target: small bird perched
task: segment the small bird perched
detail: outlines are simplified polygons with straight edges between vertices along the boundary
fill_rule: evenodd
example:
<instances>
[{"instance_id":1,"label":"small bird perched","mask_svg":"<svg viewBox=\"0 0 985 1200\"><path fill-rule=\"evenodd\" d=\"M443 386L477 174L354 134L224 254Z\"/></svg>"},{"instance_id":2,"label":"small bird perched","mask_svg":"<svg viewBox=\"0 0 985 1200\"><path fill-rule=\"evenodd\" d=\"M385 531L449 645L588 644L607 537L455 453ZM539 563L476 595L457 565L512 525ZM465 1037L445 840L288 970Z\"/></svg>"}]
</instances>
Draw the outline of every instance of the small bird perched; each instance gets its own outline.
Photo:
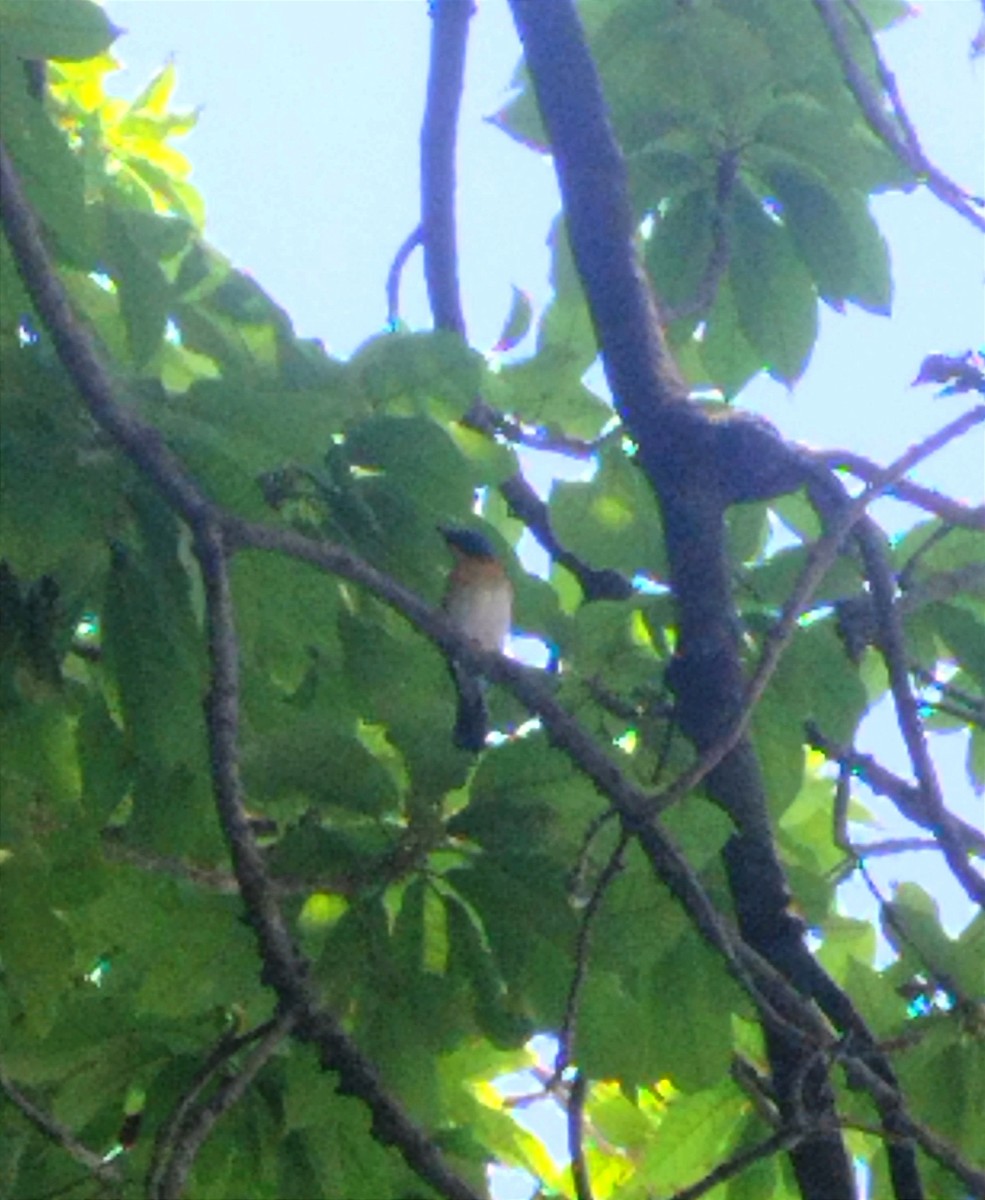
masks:
<instances>
[{"instance_id":1,"label":"small bird perched","mask_svg":"<svg viewBox=\"0 0 985 1200\"><path fill-rule=\"evenodd\" d=\"M475 531L459 528L441 528L442 532L450 548L455 561L449 576L443 606L452 622L482 650L499 652L503 650L512 622L513 587L487 536ZM464 670L456 661L450 659L450 667L458 694L458 709L453 738L456 746L476 754L484 747L488 725L488 717L482 681Z\"/></svg>"}]
</instances>

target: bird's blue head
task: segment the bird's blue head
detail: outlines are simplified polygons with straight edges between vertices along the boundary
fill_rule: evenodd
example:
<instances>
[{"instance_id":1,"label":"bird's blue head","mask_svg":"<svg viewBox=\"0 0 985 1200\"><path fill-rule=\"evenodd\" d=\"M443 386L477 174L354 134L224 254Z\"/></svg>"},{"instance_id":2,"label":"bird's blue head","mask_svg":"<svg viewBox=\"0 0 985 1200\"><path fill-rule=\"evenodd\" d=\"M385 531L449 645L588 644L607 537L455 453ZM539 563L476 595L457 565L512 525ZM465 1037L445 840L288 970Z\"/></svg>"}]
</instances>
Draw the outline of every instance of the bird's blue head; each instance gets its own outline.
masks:
<instances>
[{"instance_id":1,"label":"bird's blue head","mask_svg":"<svg viewBox=\"0 0 985 1200\"><path fill-rule=\"evenodd\" d=\"M441 527L440 531L453 549L466 558L494 559L496 555L491 542L484 534L474 530L457 527Z\"/></svg>"}]
</instances>

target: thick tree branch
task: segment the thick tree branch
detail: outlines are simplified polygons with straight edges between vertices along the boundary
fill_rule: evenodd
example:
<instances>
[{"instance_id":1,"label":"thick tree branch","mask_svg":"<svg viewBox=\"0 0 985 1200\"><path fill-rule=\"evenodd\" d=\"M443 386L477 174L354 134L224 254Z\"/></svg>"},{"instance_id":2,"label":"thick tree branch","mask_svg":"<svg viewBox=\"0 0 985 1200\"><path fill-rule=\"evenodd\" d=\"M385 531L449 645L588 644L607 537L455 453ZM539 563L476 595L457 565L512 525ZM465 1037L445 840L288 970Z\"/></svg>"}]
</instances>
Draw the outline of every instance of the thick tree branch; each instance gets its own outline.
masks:
<instances>
[{"instance_id":1,"label":"thick tree branch","mask_svg":"<svg viewBox=\"0 0 985 1200\"><path fill-rule=\"evenodd\" d=\"M427 289L436 328L464 333L465 323L459 294L455 215L457 124L463 86L468 27L474 8L473 0L431 0L430 9L432 23L429 72L425 112L421 134L421 233Z\"/></svg>"},{"instance_id":2,"label":"thick tree branch","mask_svg":"<svg viewBox=\"0 0 985 1200\"><path fill-rule=\"evenodd\" d=\"M985 217L981 213L982 201L951 180L927 158L900 96L894 77L881 57L872 27L855 4L846 0L846 6L868 39L882 90L882 94L874 87L853 54L841 6L842 0L813 0L814 6L826 28L847 84L871 129L897 158L944 203L981 231L985 231ZM883 95L889 99L895 122L888 115L883 103Z\"/></svg>"},{"instance_id":3,"label":"thick tree branch","mask_svg":"<svg viewBox=\"0 0 985 1200\"><path fill-rule=\"evenodd\" d=\"M566 0L510 0L555 158L574 257L587 295L615 403L661 505L678 618L678 648L669 682L677 696L680 727L702 755L711 752L742 716L745 691L724 534L724 509L739 499L768 498L799 487L812 476L811 466L761 421L735 419L716 423L688 403L654 320L655 306L632 243L633 221L622 158L608 125L599 82L572 5ZM740 832L726 846L726 864L742 932L748 943L807 995L814 996L839 1028L854 1031L873 1055L883 1079L892 1081L890 1065L877 1057L874 1040L846 995L824 974L803 943L803 930L789 912L789 890L774 846L761 775L750 744L741 731L707 776L708 795L731 815ZM851 1164L832 1120L835 1108L824 1061L810 1071L808 1134L791 1152L802 1194L811 1200L833 1200L854 1195ZM804 1066L815 1053L767 1022L766 1033L779 1101L785 1116L802 1109ZM894 1184L921 1195L911 1147L895 1147ZM638 821L631 827L645 849L655 825ZM893 1130L893 1116L886 1112L886 1130Z\"/></svg>"},{"instance_id":4,"label":"thick tree branch","mask_svg":"<svg viewBox=\"0 0 985 1200\"><path fill-rule=\"evenodd\" d=\"M687 391L663 339L658 312L634 247L635 223L629 196L624 160L609 125L598 76L576 18L566 0L511 0L511 6L552 148L574 257L587 294L606 373L617 410L625 416L629 404L657 407L686 400Z\"/></svg>"}]
</instances>

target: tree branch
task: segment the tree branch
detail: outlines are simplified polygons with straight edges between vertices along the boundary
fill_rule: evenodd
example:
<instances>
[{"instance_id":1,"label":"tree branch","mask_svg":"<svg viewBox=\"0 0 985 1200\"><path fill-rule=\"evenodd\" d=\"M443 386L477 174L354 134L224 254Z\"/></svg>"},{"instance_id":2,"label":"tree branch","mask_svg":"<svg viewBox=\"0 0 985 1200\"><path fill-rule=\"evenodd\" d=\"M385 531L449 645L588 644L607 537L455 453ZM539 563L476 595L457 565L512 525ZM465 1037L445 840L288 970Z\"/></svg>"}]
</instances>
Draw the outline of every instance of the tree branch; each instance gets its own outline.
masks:
<instances>
[{"instance_id":1,"label":"tree branch","mask_svg":"<svg viewBox=\"0 0 985 1200\"><path fill-rule=\"evenodd\" d=\"M566 0L511 0L511 7L552 148L574 258L586 292L613 400L621 415L631 414L630 403L659 408L686 400L687 391L663 338L658 311L634 247L635 225L622 156L609 124L600 82L578 22Z\"/></svg>"},{"instance_id":2,"label":"tree branch","mask_svg":"<svg viewBox=\"0 0 985 1200\"><path fill-rule=\"evenodd\" d=\"M907 450L877 476L857 498L845 504L829 522L825 534L812 547L806 564L776 623L767 636L759 661L747 687L740 711L724 734L705 751L695 764L653 797L654 812L663 812L693 790L739 743L744 736L756 705L763 695L796 628L797 621L815 591L841 551L844 541L862 520L869 505L914 466L985 419L985 406L980 405L967 411ZM910 728L916 748L917 739Z\"/></svg>"},{"instance_id":3,"label":"tree branch","mask_svg":"<svg viewBox=\"0 0 985 1200\"><path fill-rule=\"evenodd\" d=\"M979 210L983 202L951 180L927 158L901 99L894 77L881 57L873 30L865 16L851 0L844 1L869 42L883 94L875 89L852 53L845 22L839 8L839 0L813 0L815 9L826 28L833 47L841 65L846 84L856 100L870 128L899 160L944 203L981 231L985 231L985 218ZM896 124L888 117L882 102L884 94L890 101Z\"/></svg>"},{"instance_id":4,"label":"tree branch","mask_svg":"<svg viewBox=\"0 0 985 1200\"><path fill-rule=\"evenodd\" d=\"M455 164L457 123L462 92L469 21L474 11L472 0L429 0L432 23L427 99L421 134L421 237L424 250L424 267L429 299L436 327L464 334L465 324L459 292L455 218Z\"/></svg>"},{"instance_id":5,"label":"tree branch","mask_svg":"<svg viewBox=\"0 0 985 1200\"><path fill-rule=\"evenodd\" d=\"M35 1103L9 1078L4 1070L0 1067L0 1090L31 1124L40 1131L43 1136L65 1150L68 1155L101 1181L108 1184L117 1184L122 1181L117 1167L79 1141L70 1130Z\"/></svg>"},{"instance_id":6,"label":"tree branch","mask_svg":"<svg viewBox=\"0 0 985 1200\"><path fill-rule=\"evenodd\" d=\"M949 867L970 898L980 906L985 906L985 881L971 865L945 804L917 702L910 687L908 656L901 616L894 602L895 584L881 534L868 523L861 523L857 532L875 608L879 634L879 648L887 668L897 720L930 822L929 827L940 841Z\"/></svg>"},{"instance_id":7,"label":"tree branch","mask_svg":"<svg viewBox=\"0 0 985 1200\"><path fill-rule=\"evenodd\" d=\"M400 319L400 285L403 269L415 248L422 244L422 228L419 224L407 237L398 249L389 270L386 283L387 315L387 326L392 331L396 329Z\"/></svg>"},{"instance_id":8,"label":"tree branch","mask_svg":"<svg viewBox=\"0 0 985 1200\"><path fill-rule=\"evenodd\" d=\"M885 494L903 500L937 516L952 525L985 531L985 504L973 507L909 480L901 479L885 490ZM882 467L863 456L847 450L814 451L805 447L804 451L817 461L833 469L842 469L869 483L876 481L884 471Z\"/></svg>"},{"instance_id":9,"label":"tree branch","mask_svg":"<svg viewBox=\"0 0 985 1200\"><path fill-rule=\"evenodd\" d=\"M567 1115L568 1145L571 1162L571 1173L577 1200L595 1200L584 1152L584 1109L588 1083L583 1073L579 1070L572 1081L569 1101L566 1107Z\"/></svg>"},{"instance_id":10,"label":"tree branch","mask_svg":"<svg viewBox=\"0 0 985 1200\"><path fill-rule=\"evenodd\" d=\"M853 747L842 746L830 739L813 723L809 723L806 729L807 743L831 760L839 763L847 768L875 793L890 799L906 819L930 831L935 830L935 822L924 801L920 789L882 766L873 756L856 751ZM952 815L950 821L965 853L985 856L985 834Z\"/></svg>"},{"instance_id":11,"label":"tree branch","mask_svg":"<svg viewBox=\"0 0 985 1200\"><path fill-rule=\"evenodd\" d=\"M244 1035L224 1035L217 1043L162 1127L155 1144L148 1176L147 1193L150 1200L175 1200L182 1195L195 1157L220 1116L237 1102L273 1052L289 1033L293 1020L289 1014L266 1022ZM233 1056L246 1046L260 1042L241 1068L228 1076L208 1102L199 1103L199 1097Z\"/></svg>"},{"instance_id":12,"label":"tree branch","mask_svg":"<svg viewBox=\"0 0 985 1200\"><path fill-rule=\"evenodd\" d=\"M745 1170L754 1163L779 1152L793 1148L804 1136L804 1131L796 1128L786 1128L780 1130L745 1150L741 1151L720 1163L697 1182L673 1194L668 1200L697 1200L715 1187Z\"/></svg>"},{"instance_id":13,"label":"tree branch","mask_svg":"<svg viewBox=\"0 0 985 1200\"><path fill-rule=\"evenodd\" d=\"M590 306L616 408L639 449L638 460L650 480L661 507L678 618L678 647L668 680L677 697L680 727L701 755L716 751L735 723L749 718L723 528L726 507L743 499L767 499L801 487L817 471L761 421L735 418L717 423L689 403L654 320L655 305L633 245L633 217L622 158L608 123L599 81L572 6L567 0L510 0L556 162L573 254ZM820 968L804 944L802 927L789 911L789 888L774 845L761 774L751 746L741 729L707 773L709 797L727 811L740 830L725 847L726 868L747 951L757 950L807 995L813 996L840 1028L854 1030L886 1079L894 1083L891 1069L851 1001ZM811 1076L810 1130L790 1152L805 1199L826 1200L854 1195L850 1160L835 1126L821 1120L835 1111L824 1063ZM791 1090L813 1048L766 1021L766 1034L781 1110L786 1115L798 1099ZM906 1178L911 1196L921 1192L911 1146L895 1146L894 1185ZM653 844L656 823L636 820L628 825L655 864L663 848ZM806 582L806 596L825 572ZM775 666L765 662L760 686ZM886 1128L892 1129L892 1113L885 1113Z\"/></svg>"},{"instance_id":14,"label":"tree branch","mask_svg":"<svg viewBox=\"0 0 985 1200\"><path fill-rule=\"evenodd\" d=\"M712 245L707 264L694 296L688 303L671 308L661 304L661 315L665 325L689 317L708 313L714 304L722 281L729 267L731 259L730 227L728 214L739 171L740 153L734 147L721 151L716 172L715 209L712 216Z\"/></svg>"},{"instance_id":15,"label":"tree branch","mask_svg":"<svg viewBox=\"0 0 985 1200\"><path fill-rule=\"evenodd\" d=\"M624 864L625 852L629 839L624 831L617 845L595 883L590 897L582 914L577 936L574 970L569 988L562 1025L558 1038L558 1048L554 1065L554 1077L559 1080L575 1057L575 1040L581 992L587 972L591 944L592 928L605 896Z\"/></svg>"}]
</instances>

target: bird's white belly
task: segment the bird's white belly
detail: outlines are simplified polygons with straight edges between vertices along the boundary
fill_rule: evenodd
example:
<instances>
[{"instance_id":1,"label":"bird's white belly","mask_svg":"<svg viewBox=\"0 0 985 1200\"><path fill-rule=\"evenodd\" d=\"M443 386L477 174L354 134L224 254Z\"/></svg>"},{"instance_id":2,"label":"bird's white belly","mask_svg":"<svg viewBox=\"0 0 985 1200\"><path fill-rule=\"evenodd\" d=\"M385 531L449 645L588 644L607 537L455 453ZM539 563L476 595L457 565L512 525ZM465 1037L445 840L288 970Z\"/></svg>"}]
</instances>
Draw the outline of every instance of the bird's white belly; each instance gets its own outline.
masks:
<instances>
[{"instance_id":1,"label":"bird's white belly","mask_svg":"<svg viewBox=\"0 0 985 1200\"><path fill-rule=\"evenodd\" d=\"M479 586L460 589L447 601L447 612L452 621L485 651L501 651L509 633L512 617L511 597L505 588Z\"/></svg>"}]
</instances>

